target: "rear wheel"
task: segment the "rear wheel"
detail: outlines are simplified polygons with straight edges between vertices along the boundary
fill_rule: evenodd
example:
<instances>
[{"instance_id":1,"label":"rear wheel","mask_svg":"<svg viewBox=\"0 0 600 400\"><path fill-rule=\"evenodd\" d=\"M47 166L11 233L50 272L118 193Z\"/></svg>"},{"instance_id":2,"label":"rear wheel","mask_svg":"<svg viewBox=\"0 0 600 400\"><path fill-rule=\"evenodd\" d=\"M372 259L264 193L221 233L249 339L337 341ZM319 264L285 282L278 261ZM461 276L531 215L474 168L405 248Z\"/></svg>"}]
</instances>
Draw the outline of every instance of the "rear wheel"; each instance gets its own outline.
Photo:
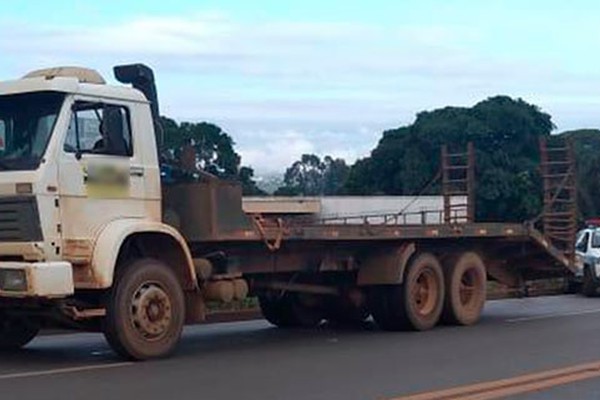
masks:
<instances>
[{"instance_id":1,"label":"rear wheel","mask_svg":"<svg viewBox=\"0 0 600 400\"><path fill-rule=\"evenodd\" d=\"M439 320L442 311L444 298L444 282L442 269L436 257L429 253L423 253L414 259L407 268L403 284L399 285L386 285L374 287L370 294L370 306L374 319L381 328L387 330L402 330L406 329L422 331L433 328Z\"/></svg>"},{"instance_id":2,"label":"rear wheel","mask_svg":"<svg viewBox=\"0 0 600 400\"><path fill-rule=\"evenodd\" d=\"M23 347L33 340L36 337L40 330L39 324L29 318L8 316L0 312L0 351L8 351L17 350Z\"/></svg>"},{"instance_id":3,"label":"rear wheel","mask_svg":"<svg viewBox=\"0 0 600 400\"><path fill-rule=\"evenodd\" d=\"M315 327L322 321L323 317L321 310L313 295L297 293L289 293L279 294L275 292L270 292L259 296L259 302L261 310L265 319L275 326L282 328L299 328L297 327L308 328Z\"/></svg>"},{"instance_id":4,"label":"rear wheel","mask_svg":"<svg viewBox=\"0 0 600 400\"><path fill-rule=\"evenodd\" d=\"M274 293L267 293L258 296L259 304L264 318L273 325L282 328L292 327L292 323L290 313L288 302L283 296L279 297Z\"/></svg>"},{"instance_id":5,"label":"rear wheel","mask_svg":"<svg viewBox=\"0 0 600 400\"><path fill-rule=\"evenodd\" d=\"M327 307L327 320L333 324L347 327L360 326L369 318L369 309L364 305L357 306L353 304L347 304L341 300Z\"/></svg>"},{"instance_id":6,"label":"rear wheel","mask_svg":"<svg viewBox=\"0 0 600 400\"><path fill-rule=\"evenodd\" d=\"M564 294L574 294L579 293L582 289L582 282L575 280L577 279L573 276L569 276L565 278L563 293L564 291Z\"/></svg>"},{"instance_id":7,"label":"rear wheel","mask_svg":"<svg viewBox=\"0 0 600 400\"><path fill-rule=\"evenodd\" d=\"M369 310L363 293L357 290L351 290L343 295L332 299L328 299L327 303L325 307L327 320L335 325L345 326L350 327L362 325L369 316Z\"/></svg>"},{"instance_id":8,"label":"rear wheel","mask_svg":"<svg viewBox=\"0 0 600 400\"><path fill-rule=\"evenodd\" d=\"M183 290L175 274L166 264L154 259L140 259L126 266L123 272L118 278L108 301L104 327L104 333L110 345L118 354L127 359L140 360L164 357L172 353L180 339L185 317L185 307Z\"/></svg>"},{"instance_id":9,"label":"rear wheel","mask_svg":"<svg viewBox=\"0 0 600 400\"><path fill-rule=\"evenodd\" d=\"M453 324L464 325L471 325L475 323L479 320L486 298L487 275L484 263L476 253L470 252L466 252L459 256L458 259L450 261L445 277L445 301L443 315L444 322Z\"/></svg>"}]
</instances>

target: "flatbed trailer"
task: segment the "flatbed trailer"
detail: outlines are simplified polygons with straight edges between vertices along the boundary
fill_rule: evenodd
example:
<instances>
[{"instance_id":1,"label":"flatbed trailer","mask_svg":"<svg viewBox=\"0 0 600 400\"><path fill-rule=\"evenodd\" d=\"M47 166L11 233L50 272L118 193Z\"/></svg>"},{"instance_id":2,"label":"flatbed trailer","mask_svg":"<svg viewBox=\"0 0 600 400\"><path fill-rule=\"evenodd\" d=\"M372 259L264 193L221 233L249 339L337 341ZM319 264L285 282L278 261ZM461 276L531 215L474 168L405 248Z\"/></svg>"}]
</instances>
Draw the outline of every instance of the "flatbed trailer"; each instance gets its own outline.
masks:
<instances>
[{"instance_id":1,"label":"flatbed trailer","mask_svg":"<svg viewBox=\"0 0 600 400\"><path fill-rule=\"evenodd\" d=\"M355 260L365 259L370 252L402 246L410 242L418 247L432 249L443 256L450 251L479 251L492 266L492 275L500 275L494 270L503 269L502 278L496 278L509 286L521 285L528 280L547 277L564 276L565 272L574 269L574 237L576 230L576 206L573 192L564 188L575 178L571 146L567 143L562 147L552 147L549 152L563 151L563 170L545 172L552 175L552 180L544 179L544 204L542 214L534 220L521 223L474 222L475 173L453 180L454 186L443 186L444 208L426 210L419 212L347 216L316 219L301 217L273 218L241 212L241 192L238 185L223 181L198 182L165 187L163 195L166 220L176 216L170 223L182 233L197 257L207 252L220 252L240 259L237 263L239 270L247 274L303 270L302 262L292 262L297 252L324 254L339 252L345 254L352 253ZM475 163L474 150L470 144L465 163ZM455 196L468 199L468 204L453 204ZM546 141L542 141L539 146L542 153L549 153ZM446 149L442 149L442 157L456 158ZM406 223L418 214L422 223ZM431 224L426 222L432 214L434 219L445 223ZM558 212L564 217L558 222L551 219ZM554 210L557 199L561 200L561 211ZM447 166L456 170L460 167L455 163ZM557 164L556 161L545 159L543 163ZM466 171L473 169L473 165L463 165ZM210 220L204 217L207 213L213 216ZM457 185L462 187L462 191L456 191ZM559 230L561 235L552 234Z\"/></svg>"},{"instance_id":2,"label":"flatbed trailer","mask_svg":"<svg viewBox=\"0 0 600 400\"><path fill-rule=\"evenodd\" d=\"M250 293L259 296L266 318L278 326L312 326L322 319L359 322L371 313L381 326L388 329L427 329L434 326L441 316L418 321L419 312L398 310L388 304L394 301L406 303L411 299L390 300L401 293L408 272L415 263L424 258L441 271L443 283L425 280L419 284L421 294L437 290L440 297L445 297L441 318L446 321L466 325L474 323L478 318L485 300L486 280L490 278L512 288L527 290L527 281L564 276L574 268L572 244L568 239L574 232L574 213L556 225L542 224L547 214L554 215L553 206L556 198L562 198L560 214L565 215L564 206L572 196L561 187L573 178L572 165L553 176L553 180L547 181L551 195L545 195L544 213L535 221L520 223L480 223L472 221L474 210L471 204L452 204L453 195L473 200L474 175L468 174L462 181L454 176L452 188L445 186L444 209L421 211L421 224L407 223L406 213L336 217L318 220L303 217L277 218L241 214L241 194L237 186L222 181L188 184L165 188L164 203L168 214L177 216L173 224L185 237L194 256L215 265L222 261L222 270L211 268L211 274L225 278L238 276L248 282ZM549 230L556 229L564 233L556 237L546 236L535 226L536 222ZM427 214L438 213L441 224L427 224ZM202 217L208 209L214 217L211 221ZM456 182L463 187L463 191L456 191ZM442 149L442 157L448 157L448 150ZM463 210L447 217L457 207ZM466 157L466 163L474 162L474 157ZM548 147L544 141L541 145L542 152ZM465 164L466 172L473 167ZM568 155L569 146L563 148ZM299 314L297 321L291 316Z\"/></svg>"},{"instance_id":3,"label":"flatbed trailer","mask_svg":"<svg viewBox=\"0 0 600 400\"><path fill-rule=\"evenodd\" d=\"M116 80L131 86L109 86L96 71L69 67L35 71L19 80L0 83L0 135L2 142L0 181L0 326L0 350L22 348L43 328L52 326L103 332L112 348L126 359L141 360L167 356L176 349L184 325L204 322L210 303L228 304L257 295L264 318L282 328L315 326L325 320L358 326L371 315L383 330L428 330L440 323L470 325L478 321L486 298L487 279L492 279L512 287L522 287L527 280L564 275L574 264L573 240L576 228L575 176L570 146L550 147L541 142L544 213L526 224L475 222L475 153L471 144L463 154L441 149L440 182L444 199L443 209L422 211L437 213L439 223L431 226L423 213L422 224L407 223L406 213L309 220L301 218L271 218L243 213L241 187L200 172L195 165L181 165L185 181L168 180L158 158L162 137L153 71L140 64L115 67Z\"/></svg>"}]
</instances>

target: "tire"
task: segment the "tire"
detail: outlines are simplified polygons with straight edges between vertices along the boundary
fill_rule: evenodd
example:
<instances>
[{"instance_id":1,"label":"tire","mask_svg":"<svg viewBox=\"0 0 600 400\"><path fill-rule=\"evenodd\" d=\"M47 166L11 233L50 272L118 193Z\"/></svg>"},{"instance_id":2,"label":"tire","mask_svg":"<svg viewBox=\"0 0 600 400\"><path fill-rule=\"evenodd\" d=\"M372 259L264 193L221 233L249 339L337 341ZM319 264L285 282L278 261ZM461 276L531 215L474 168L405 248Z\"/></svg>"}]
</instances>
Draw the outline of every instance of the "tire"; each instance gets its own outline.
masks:
<instances>
[{"instance_id":1,"label":"tire","mask_svg":"<svg viewBox=\"0 0 600 400\"><path fill-rule=\"evenodd\" d=\"M326 319L333 324L346 327L354 327L363 325L370 315L368 307L365 301L357 301L347 296L342 297L338 297L330 300L325 307L326 311Z\"/></svg>"},{"instance_id":2,"label":"tire","mask_svg":"<svg viewBox=\"0 0 600 400\"><path fill-rule=\"evenodd\" d=\"M284 297L279 297L274 293L266 293L268 294L259 295L259 305L264 318L271 324L280 328L288 328L293 327L293 322L290 315L289 301Z\"/></svg>"},{"instance_id":3,"label":"tire","mask_svg":"<svg viewBox=\"0 0 600 400\"><path fill-rule=\"evenodd\" d=\"M0 351L14 351L20 349L32 341L38 334L40 330L39 324L30 319L23 317L11 317L0 313Z\"/></svg>"},{"instance_id":4,"label":"tire","mask_svg":"<svg viewBox=\"0 0 600 400\"><path fill-rule=\"evenodd\" d=\"M370 315L368 309L365 307L353 307L351 308L345 305L339 305L341 306L327 310L326 319L334 325L345 327L358 327L363 325Z\"/></svg>"},{"instance_id":5,"label":"tire","mask_svg":"<svg viewBox=\"0 0 600 400\"><path fill-rule=\"evenodd\" d=\"M104 322L104 334L111 347L123 358L131 360L145 360L166 357L174 351L180 339L185 319L185 305L182 287L174 272L169 266L158 260L147 258L134 261L128 265L124 266L124 270L119 274L109 298L107 306L107 312Z\"/></svg>"},{"instance_id":6,"label":"tire","mask_svg":"<svg viewBox=\"0 0 600 400\"><path fill-rule=\"evenodd\" d=\"M269 293L259 296L259 302L263 315L267 321L280 328L312 328L318 326L323 318L322 312L318 306L310 303L311 297L300 294L288 292L282 295L275 293Z\"/></svg>"},{"instance_id":7,"label":"tire","mask_svg":"<svg viewBox=\"0 0 600 400\"><path fill-rule=\"evenodd\" d=\"M457 325L473 325L480 319L482 310L486 300L487 272L484 264L479 255L473 252L465 252L456 259L449 261L445 276L445 293L444 310L442 314L442 319L445 323Z\"/></svg>"},{"instance_id":8,"label":"tire","mask_svg":"<svg viewBox=\"0 0 600 400\"><path fill-rule=\"evenodd\" d=\"M569 278L565 278L564 293L565 294L575 294L579 293L582 289L582 283L575 280L571 277L567 277Z\"/></svg>"},{"instance_id":9,"label":"tire","mask_svg":"<svg viewBox=\"0 0 600 400\"><path fill-rule=\"evenodd\" d=\"M587 297L597 297L597 292L598 286L594 280L591 270L589 266L584 266L584 274L583 281L581 289L582 294Z\"/></svg>"},{"instance_id":10,"label":"tire","mask_svg":"<svg viewBox=\"0 0 600 400\"><path fill-rule=\"evenodd\" d=\"M431 329L438 323L443 309L444 299L444 280L442 268L436 257L429 253L422 253L411 261L405 273L404 280L401 285L383 285L373 287L369 296L370 309L375 320L382 329L391 331L406 330L422 331Z\"/></svg>"}]
</instances>

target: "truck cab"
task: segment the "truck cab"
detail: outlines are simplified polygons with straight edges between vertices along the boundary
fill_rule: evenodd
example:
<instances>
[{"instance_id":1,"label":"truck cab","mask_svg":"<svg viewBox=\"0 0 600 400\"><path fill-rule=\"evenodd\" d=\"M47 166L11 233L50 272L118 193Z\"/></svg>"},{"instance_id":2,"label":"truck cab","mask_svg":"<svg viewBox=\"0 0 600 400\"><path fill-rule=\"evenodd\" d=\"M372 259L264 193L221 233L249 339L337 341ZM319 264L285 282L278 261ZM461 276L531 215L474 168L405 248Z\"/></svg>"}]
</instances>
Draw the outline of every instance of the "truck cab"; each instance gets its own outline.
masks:
<instances>
[{"instance_id":1,"label":"truck cab","mask_svg":"<svg viewBox=\"0 0 600 400\"><path fill-rule=\"evenodd\" d=\"M160 169L158 158L156 130L158 114L152 70L142 65L115 67L116 78L135 87L107 85L101 74L89 69L66 67L35 71L16 81L0 82L0 349L19 347L31 340L40 328L49 322L80 328L95 317L111 313L101 299L113 288L117 265L126 265L140 259L158 261L169 266L167 280L177 280L181 289L166 288L167 284L138 289L143 309L153 311L157 316L140 315L135 323L144 335L159 338L168 334L178 338L178 330L166 332L166 320L175 317L165 311L174 306L163 292L174 289L179 301L185 297L183 289L195 294L197 287L191 256L184 239L177 230L162 222ZM123 349L121 334L116 327L112 339L127 357L146 358L142 353Z\"/></svg>"},{"instance_id":2,"label":"truck cab","mask_svg":"<svg viewBox=\"0 0 600 400\"><path fill-rule=\"evenodd\" d=\"M91 267L94 245L99 235L113 221L131 219L161 222L160 177L148 100L136 89L107 86L100 75L88 70L72 69L55 76L52 70L35 72L18 81L0 83L0 213L5 217L0 220L0 275L10 275L15 279L1 279L0 292L3 296L63 296L73 294L75 289L108 287L108 277ZM60 269L62 279L49 281L37 276L50 269L55 277ZM136 132L148 132L147 138ZM23 280L17 279L20 269ZM74 279L65 279L72 274Z\"/></svg>"}]
</instances>

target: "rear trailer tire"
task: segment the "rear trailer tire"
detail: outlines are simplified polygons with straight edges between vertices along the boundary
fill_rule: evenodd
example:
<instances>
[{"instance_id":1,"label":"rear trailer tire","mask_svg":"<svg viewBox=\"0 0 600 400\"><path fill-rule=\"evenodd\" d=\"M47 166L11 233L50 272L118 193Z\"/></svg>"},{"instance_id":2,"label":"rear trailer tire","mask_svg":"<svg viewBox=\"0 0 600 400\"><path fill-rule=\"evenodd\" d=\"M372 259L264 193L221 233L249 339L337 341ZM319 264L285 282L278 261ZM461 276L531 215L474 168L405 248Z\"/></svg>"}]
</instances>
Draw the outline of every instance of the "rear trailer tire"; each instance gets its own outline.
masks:
<instances>
[{"instance_id":1,"label":"rear trailer tire","mask_svg":"<svg viewBox=\"0 0 600 400\"><path fill-rule=\"evenodd\" d=\"M476 323L480 318L483 307L485 303L486 297L487 274L485 266L481 258L475 252L465 252L456 259L450 261L445 276L445 295L444 310L442 315L442 319L445 323L459 325L471 325Z\"/></svg>"},{"instance_id":2,"label":"rear trailer tire","mask_svg":"<svg viewBox=\"0 0 600 400\"><path fill-rule=\"evenodd\" d=\"M40 330L39 324L28 318L7 316L1 313L0 314L0 351L14 351L23 347L32 341L38 334Z\"/></svg>"},{"instance_id":3,"label":"rear trailer tire","mask_svg":"<svg viewBox=\"0 0 600 400\"><path fill-rule=\"evenodd\" d=\"M369 297L371 312L376 322L382 329L391 331L406 330L413 330L422 331L432 329L438 322L442 312L444 301L444 280L443 273L440 263L434 255L429 253L422 253L411 261L405 273L404 280L401 285L385 285L373 287Z\"/></svg>"},{"instance_id":4,"label":"rear trailer tire","mask_svg":"<svg viewBox=\"0 0 600 400\"><path fill-rule=\"evenodd\" d=\"M185 304L183 291L180 283L172 269L160 261L147 258L138 260L126 266L118 278L112 291L107 306L107 312L104 323L104 334L111 347L122 357L132 360L143 360L166 357L174 351L180 339L185 319Z\"/></svg>"}]
</instances>

